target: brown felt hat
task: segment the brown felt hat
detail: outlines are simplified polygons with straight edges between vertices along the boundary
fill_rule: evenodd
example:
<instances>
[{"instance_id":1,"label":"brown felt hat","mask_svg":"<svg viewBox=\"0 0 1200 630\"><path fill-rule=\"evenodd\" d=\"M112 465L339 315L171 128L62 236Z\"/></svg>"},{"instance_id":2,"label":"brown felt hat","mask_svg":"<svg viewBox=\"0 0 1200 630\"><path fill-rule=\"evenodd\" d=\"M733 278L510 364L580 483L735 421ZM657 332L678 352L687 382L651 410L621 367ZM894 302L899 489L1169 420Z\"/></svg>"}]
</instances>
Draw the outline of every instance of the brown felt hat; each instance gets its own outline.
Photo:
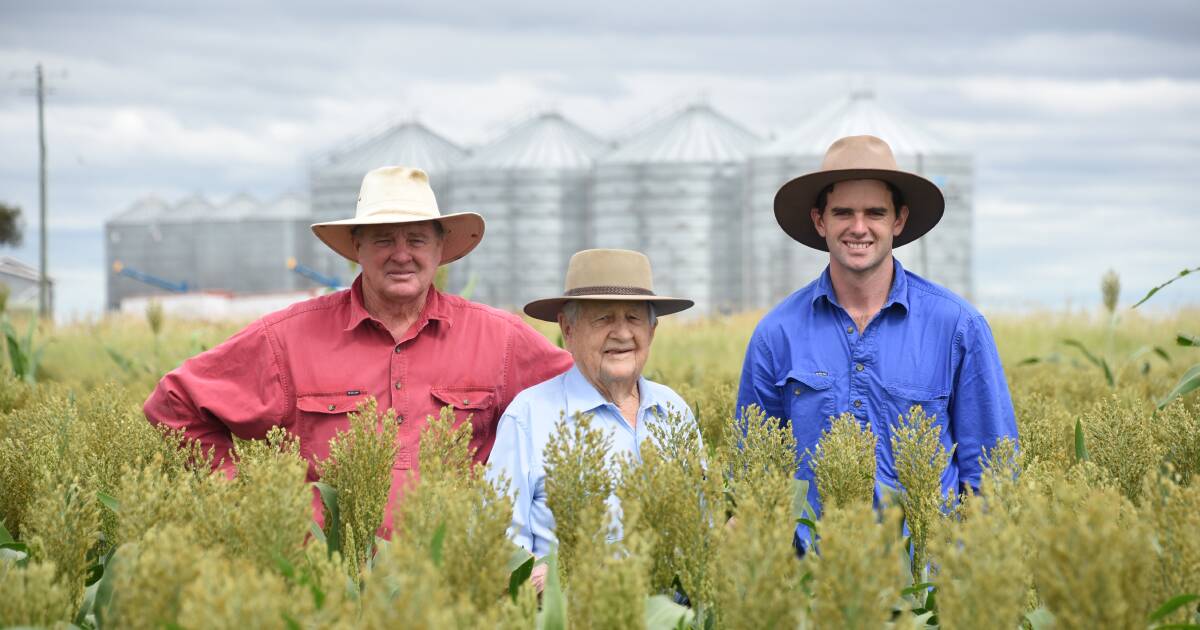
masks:
<instances>
[{"instance_id":1,"label":"brown felt hat","mask_svg":"<svg viewBox=\"0 0 1200 630\"><path fill-rule=\"evenodd\" d=\"M564 295L536 300L525 305L524 312L535 319L554 322L565 303L572 300L595 301L644 301L653 303L656 315L666 315L680 312L694 305L692 300L656 295L653 290L652 273L649 259L640 252L616 249L591 249L578 252L570 259L566 275Z\"/></svg>"},{"instance_id":2,"label":"brown felt hat","mask_svg":"<svg viewBox=\"0 0 1200 630\"><path fill-rule=\"evenodd\" d=\"M784 231L795 240L814 249L829 251L825 240L816 230L811 217L811 209L815 207L818 196L825 187L841 181L871 179L891 183L900 190L904 203L909 209L909 215L903 231L893 240L893 248L913 241L926 233L936 225L944 213L945 203L942 193L934 183L923 177L899 169L890 147L885 141L873 136L863 135L844 137L834 142L826 152L820 170L796 178L783 185L775 196L774 209L777 221Z\"/></svg>"},{"instance_id":3,"label":"brown felt hat","mask_svg":"<svg viewBox=\"0 0 1200 630\"><path fill-rule=\"evenodd\" d=\"M485 226L482 216L472 212L441 214L426 173L420 169L401 166L386 166L369 171L363 178L354 218L312 224L311 229L318 238L336 252L351 261L358 262L351 233L354 226L411 223L437 220L443 228L443 246L441 264L446 264L463 257L478 245L482 238Z\"/></svg>"}]
</instances>

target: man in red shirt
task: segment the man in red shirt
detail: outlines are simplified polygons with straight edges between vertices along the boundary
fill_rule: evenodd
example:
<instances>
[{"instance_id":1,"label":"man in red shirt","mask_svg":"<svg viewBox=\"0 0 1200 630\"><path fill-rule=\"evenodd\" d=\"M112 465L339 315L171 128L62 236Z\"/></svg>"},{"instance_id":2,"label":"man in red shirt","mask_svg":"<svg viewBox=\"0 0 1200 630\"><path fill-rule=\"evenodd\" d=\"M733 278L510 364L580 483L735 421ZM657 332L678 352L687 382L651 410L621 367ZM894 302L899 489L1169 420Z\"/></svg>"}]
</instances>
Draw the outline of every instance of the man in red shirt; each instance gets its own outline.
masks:
<instances>
[{"instance_id":1,"label":"man in red shirt","mask_svg":"<svg viewBox=\"0 0 1200 630\"><path fill-rule=\"evenodd\" d=\"M348 426L347 414L369 395L397 413L399 450L394 465L385 528L390 525L392 506L402 498L407 477L416 472L419 437L428 416L437 416L442 406L453 406L459 423L471 419L476 460L487 461L500 415L518 392L566 371L573 364L569 354L553 345L515 315L437 291L432 285L438 267L463 257L480 242L485 221L476 213L441 214L425 173L413 168L385 167L369 172L363 180L355 218L312 225L313 232L327 245L363 268L350 289L301 302L257 320L218 346L187 361L164 377L143 407L149 421L183 431L213 453L214 465L231 477L237 467L229 456L233 434L244 439L263 438L273 426L282 426L299 438L301 453L309 461L309 481L318 479L316 464L329 456L329 441ZM319 516L320 500L314 497L314 509Z\"/></svg>"}]
</instances>

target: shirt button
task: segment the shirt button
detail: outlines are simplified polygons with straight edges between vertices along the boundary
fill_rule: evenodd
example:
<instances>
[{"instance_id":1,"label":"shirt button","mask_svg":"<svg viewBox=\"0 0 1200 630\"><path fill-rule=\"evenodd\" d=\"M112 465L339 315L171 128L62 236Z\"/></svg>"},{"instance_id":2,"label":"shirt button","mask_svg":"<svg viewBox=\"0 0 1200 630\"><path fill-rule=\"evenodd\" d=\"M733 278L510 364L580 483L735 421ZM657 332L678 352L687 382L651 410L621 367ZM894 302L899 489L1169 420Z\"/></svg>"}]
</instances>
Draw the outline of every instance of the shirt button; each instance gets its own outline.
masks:
<instances>
[{"instance_id":1,"label":"shirt button","mask_svg":"<svg viewBox=\"0 0 1200 630\"><path fill-rule=\"evenodd\" d=\"M855 329L853 326L849 326L846 328L846 332L849 334L853 334Z\"/></svg>"},{"instance_id":2,"label":"shirt button","mask_svg":"<svg viewBox=\"0 0 1200 630\"><path fill-rule=\"evenodd\" d=\"M335 404L332 404L328 405L328 410L332 412L333 411L336 409L336 405Z\"/></svg>"},{"instance_id":3,"label":"shirt button","mask_svg":"<svg viewBox=\"0 0 1200 630\"><path fill-rule=\"evenodd\" d=\"M395 353L399 353L401 352L401 348L398 344L398 346L396 346L394 351Z\"/></svg>"},{"instance_id":4,"label":"shirt button","mask_svg":"<svg viewBox=\"0 0 1200 630\"><path fill-rule=\"evenodd\" d=\"M400 414L398 414L396 418L397 424L402 424L404 420L404 416Z\"/></svg>"},{"instance_id":5,"label":"shirt button","mask_svg":"<svg viewBox=\"0 0 1200 630\"><path fill-rule=\"evenodd\" d=\"M801 390L800 388L796 388L794 391L794 395L798 396L801 395Z\"/></svg>"},{"instance_id":6,"label":"shirt button","mask_svg":"<svg viewBox=\"0 0 1200 630\"><path fill-rule=\"evenodd\" d=\"M860 408L861 406L861 400L856 400L853 402L853 406L856 408Z\"/></svg>"},{"instance_id":7,"label":"shirt button","mask_svg":"<svg viewBox=\"0 0 1200 630\"><path fill-rule=\"evenodd\" d=\"M855 367L856 371L860 372L864 371L865 368L864 368L863 364L859 363L857 363Z\"/></svg>"},{"instance_id":8,"label":"shirt button","mask_svg":"<svg viewBox=\"0 0 1200 630\"><path fill-rule=\"evenodd\" d=\"M469 405L470 403L468 399L463 399L463 404L465 405Z\"/></svg>"},{"instance_id":9,"label":"shirt button","mask_svg":"<svg viewBox=\"0 0 1200 630\"><path fill-rule=\"evenodd\" d=\"M395 389L400 390L402 387L402 383L399 381L398 380L395 384Z\"/></svg>"}]
</instances>

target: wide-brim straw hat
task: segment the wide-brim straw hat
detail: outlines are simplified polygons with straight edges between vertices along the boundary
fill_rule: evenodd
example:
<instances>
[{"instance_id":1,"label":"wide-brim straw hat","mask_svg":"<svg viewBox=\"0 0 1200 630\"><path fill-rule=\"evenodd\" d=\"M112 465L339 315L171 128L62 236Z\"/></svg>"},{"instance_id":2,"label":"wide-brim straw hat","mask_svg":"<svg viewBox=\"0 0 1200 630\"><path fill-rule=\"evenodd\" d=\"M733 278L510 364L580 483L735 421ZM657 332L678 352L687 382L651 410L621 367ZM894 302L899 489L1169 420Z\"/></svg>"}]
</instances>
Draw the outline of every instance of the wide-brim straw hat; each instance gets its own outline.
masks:
<instances>
[{"instance_id":1,"label":"wide-brim straw hat","mask_svg":"<svg viewBox=\"0 0 1200 630\"><path fill-rule=\"evenodd\" d=\"M643 254L637 251L614 249L592 249L578 252L571 257L567 268L564 295L536 300L525 305L524 312L535 319L551 322L557 321L558 314L565 303L572 300L591 301L643 301L653 303L656 315L667 315L685 310L695 305L692 300L657 295L654 293L650 260Z\"/></svg>"},{"instance_id":2,"label":"wide-brim straw hat","mask_svg":"<svg viewBox=\"0 0 1200 630\"><path fill-rule=\"evenodd\" d=\"M362 182L354 218L313 224L310 228L319 239L340 255L354 262L359 262L350 231L356 226L412 223L437 220L443 229L442 257L438 265L450 263L463 257L481 242L485 227L483 217L476 213L466 212L442 215L426 174L422 169L399 166L388 166L368 171Z\"/></svg>"},{"instance_id":3,"label":"wide-brim straw hat","mask_svg":"<svg viewBox=\"0 0 1200 630\"><path fill-rule=\"evenodd\" d=\"M891 183L900 190L904 203L910 210L904 230L893 240L893 247L898 247L913 241L931 230L940 220L944 213L945 203L942 193L934 183L923 177L899 169L891 149L885 141L873 136L862 135L841 138L833 143L825 154L820 170L793 179L780 188L775 197L774 209L777 222L791 238L814 249L828 251L827 241L816 231L811 214L820 192L830 184L850 180L873 179Z\"/></svg>"}]
</instances>

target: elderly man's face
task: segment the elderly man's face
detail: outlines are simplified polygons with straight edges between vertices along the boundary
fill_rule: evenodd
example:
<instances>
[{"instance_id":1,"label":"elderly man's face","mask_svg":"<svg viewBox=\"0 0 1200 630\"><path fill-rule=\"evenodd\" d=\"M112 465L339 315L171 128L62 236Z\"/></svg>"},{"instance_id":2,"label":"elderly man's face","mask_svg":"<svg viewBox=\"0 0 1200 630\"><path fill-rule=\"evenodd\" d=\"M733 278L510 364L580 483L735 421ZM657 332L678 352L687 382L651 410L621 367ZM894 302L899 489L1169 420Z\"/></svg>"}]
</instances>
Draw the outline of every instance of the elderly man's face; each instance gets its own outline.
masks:
<instances>
[{"instance_id":1,"label":"elderly man's face","mask_svg":"<svg viewBox=\"0 0 1200 630\"><path fill-rule=\"evenodd\" d=\"M588 380L605 388L633 383L640 377L648 355L654 332L648 317L647 303L638 301L580 301L580 310L574 322L569 321L563 313L558 316L566 349L571 353L576 365Z\"/></svg>"},{"instance_id":2,"label":"elderly man's face","mask_svg":"<svg viewBox=\"0 0 1200 630\"><path fill-rule=\"evenodd\" d=\"M432 283L442 255L442 239L431 222L373 225L361 228L353 240L362 269L364 292L368 292L386 303L403 304L422 297Z\"/></svg>"},{"instance_id":3,"label":"elderly man's face","mask_svg":"<svg viewBox=\"0 0 1200 630\"><path fill-rule=\"evenodd\" d=\"M893 239L903 231L908 214L908 207L894 208L891 193L884 182L877 180L851 180L837 183L829 194L824 212L817 208L812 209L812 218L819 234L826 240L831 256L831 264L853 273L866 273L874 270L891 255Z\"/></svg>"}]
</instances>

